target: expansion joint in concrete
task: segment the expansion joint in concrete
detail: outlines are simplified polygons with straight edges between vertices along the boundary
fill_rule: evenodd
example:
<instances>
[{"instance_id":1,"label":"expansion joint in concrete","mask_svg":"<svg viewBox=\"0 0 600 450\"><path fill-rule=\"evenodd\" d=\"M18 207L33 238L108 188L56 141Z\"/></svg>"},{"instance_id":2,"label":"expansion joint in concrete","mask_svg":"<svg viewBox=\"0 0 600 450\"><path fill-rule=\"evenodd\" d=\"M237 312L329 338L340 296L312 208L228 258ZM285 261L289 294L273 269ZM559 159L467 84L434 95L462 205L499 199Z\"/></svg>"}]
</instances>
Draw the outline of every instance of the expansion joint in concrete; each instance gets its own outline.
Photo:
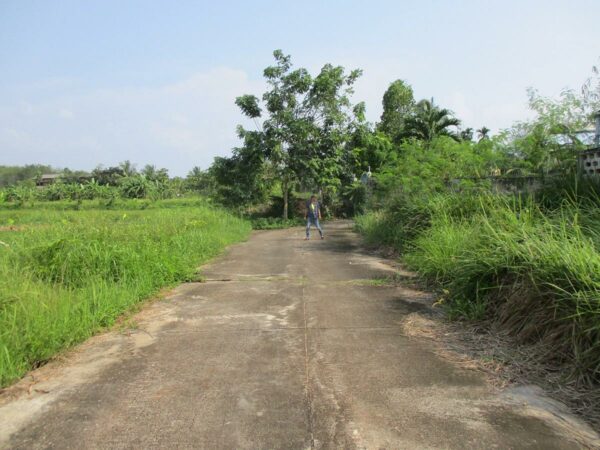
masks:
<instances>
[{"instance_id":1,"label":"expansion joint in concrete","mask_svg":"<svg viewBox=\"0 0 600 450\"><path fill-rule=\"evenodd\" d=\"M315 447L313 419L312 402L312 393L310 387L310 373L308 344L309 332L307 316L307 306L305 294L305 284L303 281L301 291L301 300L303 308L304 339L305 363L305 389L307 408L307 420L309 428L310 438L310 448L314 449Z\"/></svg>"}]
</instances>

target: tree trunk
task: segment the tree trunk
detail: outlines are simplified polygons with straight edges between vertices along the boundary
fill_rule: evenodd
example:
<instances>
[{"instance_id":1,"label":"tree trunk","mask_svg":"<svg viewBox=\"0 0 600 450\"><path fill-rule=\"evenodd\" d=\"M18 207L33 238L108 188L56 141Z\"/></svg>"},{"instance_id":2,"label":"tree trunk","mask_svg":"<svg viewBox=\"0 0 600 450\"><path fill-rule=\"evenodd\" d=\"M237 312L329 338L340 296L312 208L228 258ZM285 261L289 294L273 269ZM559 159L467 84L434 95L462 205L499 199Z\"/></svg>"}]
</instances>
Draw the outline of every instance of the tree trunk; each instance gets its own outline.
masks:
<instances>
[{"instance_id":1,"label":"tree trunk","mask_svg":"<svg viewBox=\"0 0 600 450\"><path fill-rule=\"evenodd\" d=\"M282 184L282 190L284 206L283 207L283 219L286 220L288 219L288 199L289 189L287 180L284 180Z\"/></svg>"}]
</instances>

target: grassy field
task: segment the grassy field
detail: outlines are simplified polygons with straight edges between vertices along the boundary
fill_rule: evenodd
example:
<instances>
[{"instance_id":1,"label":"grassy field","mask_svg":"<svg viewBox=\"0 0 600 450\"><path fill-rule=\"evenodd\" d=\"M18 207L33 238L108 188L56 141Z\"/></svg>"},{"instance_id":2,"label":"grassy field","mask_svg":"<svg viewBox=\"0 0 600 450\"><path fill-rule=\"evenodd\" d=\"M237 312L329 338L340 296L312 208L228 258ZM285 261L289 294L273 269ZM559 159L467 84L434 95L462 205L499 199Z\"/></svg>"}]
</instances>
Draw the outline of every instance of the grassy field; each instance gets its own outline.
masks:
<instances>
[{"instance_id":1,"label":"grassy field","mask_svg":"<svg viewBox=\"0 0 600 450\"><path fill-rule=\"evenodd\" d=\"M133 305L155 294L161 289L191 278L199 264L218 254L226 245L245 239L251 230L250 223L208 205L202 199L183 199L158 202L136 201L121 201L107 210L98 202L38 204L34 207L16 209L7 207L0 209L0 387L17 379L32 368L42 364L58 352L85 339L101 329L114 323L115 319Z\"/></svg>"}]
</instances>

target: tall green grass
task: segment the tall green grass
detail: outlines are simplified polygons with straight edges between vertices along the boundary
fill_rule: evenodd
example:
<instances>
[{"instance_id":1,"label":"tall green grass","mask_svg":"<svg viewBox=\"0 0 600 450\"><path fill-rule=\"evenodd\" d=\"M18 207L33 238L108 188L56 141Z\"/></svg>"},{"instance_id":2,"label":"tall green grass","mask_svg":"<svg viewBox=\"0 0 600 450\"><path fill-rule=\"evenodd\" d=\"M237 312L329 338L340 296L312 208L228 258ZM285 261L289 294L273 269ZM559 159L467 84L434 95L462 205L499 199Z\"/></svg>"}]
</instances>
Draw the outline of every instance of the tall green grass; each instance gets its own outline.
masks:
<instances>
[{"instance_id":1,"label":"tall green grass","mask_svg":"<svg viewBox=\"0 0 600 450\"><path fill-rule=\"evenodd\" d=\"M399 251L406 251L412 244L413 239L424 229L428 228L431 220L431 212L427 205L402 195L393 198L389 201L385 208L355 217L355 228L362 234L369 245L391 247Z\"/></svg>"},{"instance_id":2,"label":"tall green grass","mask_svg":"<svg viewBox=\"0 0 600 450\"><path fill-rule=\"evenodd\" d=\"M102 328L111 325L119 315L136 303L156 293L160 289L191 278L199 264L216 255L228 244L244 239L250 231L250 223L208 206L202 200L191 203L187 201L156 203L147 209L61 211L54 209L0 210L0 385L5 385L47 360L59 351L83 340Z\"/></svg>"},{"instance_id":3,"label":"tall green grass","mask_svg":"<svg viewBox=\"0 0 600 450\"><path fill-rule=\"evenodd\" d=\"M397 248L404 250L403 259L425 279L439 286L451 316L472 319L489 318L511 332L519 342L535 344L542 350L541 358L548 362L568 367L576 379L592 384L600 383L600 215L596 206L566 200L553 210L542 209L532 200L490 195L448 195L436 195L421 203L422 214L430 219L428 223L407 233L403 230L398 233L407 239ZM385 242L395 232L389 229L404 230L414 219L414 213L409 217L394 216L388 210L370 214L358 220L358 229L374 240ZM399 221L392 225L390 217Z\"/></svg>"}]
</instances>

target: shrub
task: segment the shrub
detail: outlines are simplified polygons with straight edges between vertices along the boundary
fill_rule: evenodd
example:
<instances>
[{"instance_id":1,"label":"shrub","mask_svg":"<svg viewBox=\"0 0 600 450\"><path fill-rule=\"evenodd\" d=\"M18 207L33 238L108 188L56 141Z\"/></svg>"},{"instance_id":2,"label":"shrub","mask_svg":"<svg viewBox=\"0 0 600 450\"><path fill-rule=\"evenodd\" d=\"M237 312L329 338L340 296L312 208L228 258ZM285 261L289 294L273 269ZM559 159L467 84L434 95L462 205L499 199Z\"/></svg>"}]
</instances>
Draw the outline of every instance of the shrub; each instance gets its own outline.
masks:
<instances>
[{"instance_id":1,"label":"shrub","mask_svg":"<svg viewBox=\"0 0 600 450\"><path fill-rule=\"evenodd\" d=\"M559 364L569 364L574 376L589 383L600 383L600 254L595 239L578 224L579 209L572 205L566 205L551 214L543 212L530 202L522 203L506 201L493 206L483 203L479 212L469 217L457 218L439 214L434 216L431 228L416 238L411 250L404 260L424 277L442 287L447 294L446 302L452 315L470 319L491 318L510 331L520 342L546 344L552 356L544 355Z\"/></svg>"}]
</instances>

